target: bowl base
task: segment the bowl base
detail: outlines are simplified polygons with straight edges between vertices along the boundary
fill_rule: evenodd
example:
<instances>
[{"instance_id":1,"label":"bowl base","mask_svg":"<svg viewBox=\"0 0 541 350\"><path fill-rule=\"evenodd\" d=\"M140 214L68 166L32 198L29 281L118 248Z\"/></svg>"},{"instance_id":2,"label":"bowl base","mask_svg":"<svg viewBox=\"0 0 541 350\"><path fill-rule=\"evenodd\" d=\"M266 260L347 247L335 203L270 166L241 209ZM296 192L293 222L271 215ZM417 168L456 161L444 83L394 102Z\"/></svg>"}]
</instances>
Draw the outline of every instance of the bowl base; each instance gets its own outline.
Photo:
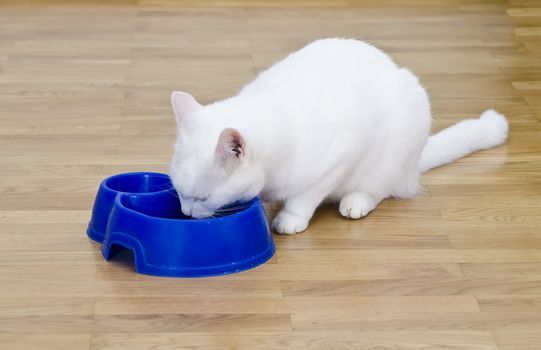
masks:
<instances>
[{"instance_id":1,"label":"bowl base","mask_svg":"<svg viewBox=\"0 0 541 350\"><path fill-rule=\"evenodd\" d=\"M225 275L239 272L251 269L260 265L266 262L274 256L275 250L275 245L271 244L264 252L245 260L223 265L213 266L208 266L197 268L174 268L163 266L159 266L145 263L142 251L136 247L132 247L132 244L118 241L109 241L103 246L102 253L105 260L110 261L120 250L129 250L134 260L135 271L142 274L164 277L181 277L188 278L207 277Z\"/></svg>"},{"instance_id":2,"label":"bowl base","mask_svg":"<svg viewBox=\"0 0 541 350\"><path fill-rule=\"evenodd\" d=\"M87 229L87 236L94 241L98 243L102 244L105 238L105 234L98 232L97 231L92 229L89 224L89 226Z\"/></svg>"}]
</instances>

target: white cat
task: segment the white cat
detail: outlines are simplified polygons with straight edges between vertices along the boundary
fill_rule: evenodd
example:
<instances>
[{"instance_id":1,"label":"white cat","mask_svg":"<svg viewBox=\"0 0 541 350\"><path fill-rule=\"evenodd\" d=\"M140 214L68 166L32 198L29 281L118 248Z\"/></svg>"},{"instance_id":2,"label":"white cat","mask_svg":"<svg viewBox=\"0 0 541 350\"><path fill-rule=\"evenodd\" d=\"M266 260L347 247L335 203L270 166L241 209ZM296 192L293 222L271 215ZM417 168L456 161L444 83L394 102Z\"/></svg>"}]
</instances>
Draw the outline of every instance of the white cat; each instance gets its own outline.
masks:
<instances>
[{"instance_id":1,"label":"white cat","mask_svg":"<svg viewBox=\"0 0 541 350\"><path fill-rule=\"evenodd\" d=\"M237 96L202 107L189 93L173 92L171 99L177 122L178 134L171 166L171 177L178 192L184 214L199 218L213 215L221 206L240 200L247 200L260 194L266 199L285 202L272 225L278 233L293 234L305 230L315 210L324 199L339 201L339 211L344 217L356 219L366 216L386 197L411 198L420 190L419 179L420 173L454 160L477 150L491 148L506 141L508 130L507 120L494 110L485 111L479 119L465 120L429 138L431 115L428 96L416 77L408 70L397 66L385 53L366 43L350 39L323 39L312 43L272 66L243 88Z\"/></svg>"}]
</instances>

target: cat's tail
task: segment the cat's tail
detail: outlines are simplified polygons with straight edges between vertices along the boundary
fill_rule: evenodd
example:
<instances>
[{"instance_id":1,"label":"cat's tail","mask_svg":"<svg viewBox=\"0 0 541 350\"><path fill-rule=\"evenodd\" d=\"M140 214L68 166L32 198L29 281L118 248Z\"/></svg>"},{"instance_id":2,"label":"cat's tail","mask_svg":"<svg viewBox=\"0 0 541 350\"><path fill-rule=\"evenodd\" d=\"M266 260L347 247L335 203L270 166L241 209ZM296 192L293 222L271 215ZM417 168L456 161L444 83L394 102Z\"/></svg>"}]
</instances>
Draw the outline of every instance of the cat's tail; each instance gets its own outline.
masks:
<instances>
[{"instance_id":1,"label":"cat's tail","mask_svg":"<svg viewBox=\"0 0 541 350\"><path fill-rule=\"evenodd\" d=\"M446 164L479 150L491 148L501 144L506 141L508 134L508 123L504 116L494 110L486 110L478 119L470 119L464 120L429 137L426 145L422 152L419 163L420 172L424 172L436 167Z\"/></svg>"}]
</instances>

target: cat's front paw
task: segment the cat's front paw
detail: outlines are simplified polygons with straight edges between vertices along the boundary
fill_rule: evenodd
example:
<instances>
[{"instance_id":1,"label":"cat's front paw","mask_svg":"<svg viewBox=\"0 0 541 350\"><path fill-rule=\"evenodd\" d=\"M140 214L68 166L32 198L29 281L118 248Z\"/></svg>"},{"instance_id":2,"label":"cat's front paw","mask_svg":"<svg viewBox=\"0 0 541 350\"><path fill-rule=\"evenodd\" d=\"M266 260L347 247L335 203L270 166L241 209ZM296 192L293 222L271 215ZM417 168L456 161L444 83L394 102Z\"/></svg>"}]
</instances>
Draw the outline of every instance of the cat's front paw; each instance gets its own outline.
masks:
<instances>
[{"instance_id":1,"label":"cat's front paw","mask_svg":"<svg viewBox=\"0 0 541 350\"><path fill-rule=\"evenodd\" d=\"M294 234L299 233L303 231L307 228L309 220L303 217L284 211L280 211L273 221L273 227L276 232L280 234Z\"/></svg>"}]
</instances>

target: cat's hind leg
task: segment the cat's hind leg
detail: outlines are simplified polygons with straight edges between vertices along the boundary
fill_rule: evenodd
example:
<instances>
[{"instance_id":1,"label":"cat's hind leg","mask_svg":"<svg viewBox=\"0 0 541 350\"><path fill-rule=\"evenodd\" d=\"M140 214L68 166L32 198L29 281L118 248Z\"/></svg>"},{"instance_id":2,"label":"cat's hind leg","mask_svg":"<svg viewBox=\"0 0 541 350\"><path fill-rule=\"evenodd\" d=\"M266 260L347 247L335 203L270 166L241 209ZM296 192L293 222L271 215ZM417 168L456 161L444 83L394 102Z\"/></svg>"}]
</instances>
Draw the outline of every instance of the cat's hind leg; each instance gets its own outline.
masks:
<instances>
[{"instance_id":1,"label":"cat's hind leg","mask_svg":"<svg viewBox=\"0 0 541 350\"><path fill-rule=\"evenodd\" d=\"M355 191L346 195L341 199L339 207L339 211L341 215L347 218L354 219L358 219L365 216L373 210L375 209L382 199L376 196L363 191Z\"/></svg>"}]
</instances>

